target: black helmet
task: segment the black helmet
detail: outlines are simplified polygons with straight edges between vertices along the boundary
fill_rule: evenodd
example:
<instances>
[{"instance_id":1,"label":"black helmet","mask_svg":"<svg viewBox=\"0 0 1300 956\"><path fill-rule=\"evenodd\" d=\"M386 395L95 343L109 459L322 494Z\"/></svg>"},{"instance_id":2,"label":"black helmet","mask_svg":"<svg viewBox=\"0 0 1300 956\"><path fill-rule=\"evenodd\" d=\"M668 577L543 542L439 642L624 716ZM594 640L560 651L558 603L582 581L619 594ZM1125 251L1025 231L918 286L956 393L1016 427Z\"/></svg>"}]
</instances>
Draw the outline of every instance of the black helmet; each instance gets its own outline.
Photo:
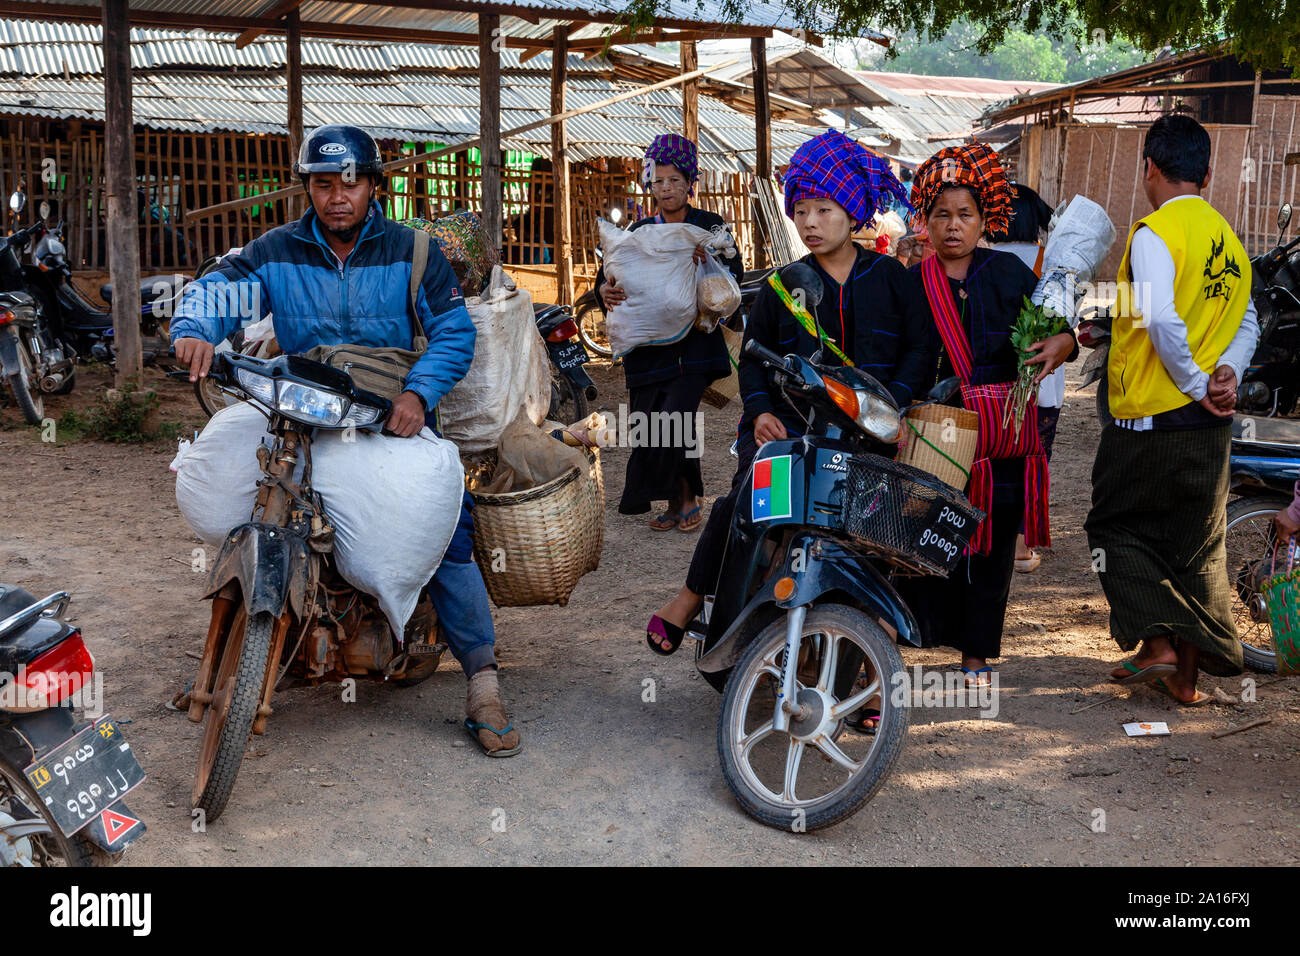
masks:
<instances>
[{"instance_id":1,"label":"black helmet","mask_svg":"<svg viewBox=\"0 0 1300 956\"><path fill-rule=\"evenodd\" d=\"M309 173L341 173L348 169L357 176L369 174L377 180L382 174L382 162L377 144L370 135L358 127L343 125L327 125L315 129L302 143L293 171L305 185Z\"/></svg>"}]
</instances>

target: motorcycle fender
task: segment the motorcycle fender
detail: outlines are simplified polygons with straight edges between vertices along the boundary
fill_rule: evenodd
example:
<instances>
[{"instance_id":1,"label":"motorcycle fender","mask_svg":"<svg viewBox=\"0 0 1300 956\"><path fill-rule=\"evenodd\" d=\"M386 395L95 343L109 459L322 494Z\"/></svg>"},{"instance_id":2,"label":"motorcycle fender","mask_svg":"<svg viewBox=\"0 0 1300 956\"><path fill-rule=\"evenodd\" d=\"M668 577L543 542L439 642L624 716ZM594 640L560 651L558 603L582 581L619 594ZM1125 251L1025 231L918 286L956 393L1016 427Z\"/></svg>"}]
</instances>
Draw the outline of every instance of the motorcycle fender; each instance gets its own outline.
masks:
<instances>
[{"instance_id":1,"label":"motorcycle fender","mask_svg":"<svg viewBox=\"0 0 1300 956\"><path fill-rule=\"evenodd\" d=\"M869 615L888 624L896 632L898 641L911 646L920 646L919 627L910 611L889 582L858 553L833 540L816 535L799 535L792 541L780 573L772 575L746 605L716 645L697 659L697 669L707 673L724 672L734 667L745 649L743 625L764 605L772 604L783 610L815 603L821 596L832 593L842 594L844 603L860 607ZM786 600L778 600L773 593L774 584L783 577L789 577L795 580L795 590Z\"/></svg>"},{"instance_id":2,"label":"motorcycle fender","mask_svg":"<svg viewBox=\"0 0 1300 956\"><path fill-rule=\"evenodd\" d=\"M114 855L121 853L125 848L135 842L147 829L143 821L132 812L122 800L107 808L115 814L136 821L110 841L105 826L102 814L98 815L80 831L79 835L85 837L103 850ZM122 821L118 820L116 825L121 826Z\"/></svg>"},{"instance_id":3,"label":"motorcycle fender","mask_svg":"<svg viewBox=\"0 0 1300 956\"><path fill-rule=\"evenodd\" d=\"M233 529L223 544L210 574L205 598L211 598L234 580L239 583L248 616L266 611L278 618L288 604L300 617L304 612L305 597L310 570L308 545L304 540L280 527L253 522Z\"/></svg>"},{"instance_id":4,"label":"motorcycle fender","mask_svg":"<svg viewBox=\"0 0 1300 956\"><path fill-rule=\"evenodd\" d=\"M0 335L0 372L5 378L19 373L21 366L19 354L20 343L15 329L11 328Z\"/></svg>"},{"instance_id":5,"label":"motorcycle fender","mask_svg":"<svg viewBox=\"0 0 1300 956\"><path fill-rule=\"evenodd\" d=\"M845 603L858 606L870 616L886 623L895 631L899 642L914 647L921 646L919 628L910 610L886 578L860 554L836 540L802 534L794 540L788 554L784 573L795 580L794 592L786 599L777 601L778 606L787 610L803 605L811 605L824 595L833 592L843 594Z\"/></svg>"},{"instance_id":6,"label":"motorcycle fender","mask_svg":"<svg viewBox=\"0 0 1300 956\"><path fill-rule=\"evenodd\" d=\"M78 722L72 707L54 707L45 710L24 714L0 714L0 758L19 771L33 763L51 750L68 740L76 731Z\"/></svg>"}]
</instances>

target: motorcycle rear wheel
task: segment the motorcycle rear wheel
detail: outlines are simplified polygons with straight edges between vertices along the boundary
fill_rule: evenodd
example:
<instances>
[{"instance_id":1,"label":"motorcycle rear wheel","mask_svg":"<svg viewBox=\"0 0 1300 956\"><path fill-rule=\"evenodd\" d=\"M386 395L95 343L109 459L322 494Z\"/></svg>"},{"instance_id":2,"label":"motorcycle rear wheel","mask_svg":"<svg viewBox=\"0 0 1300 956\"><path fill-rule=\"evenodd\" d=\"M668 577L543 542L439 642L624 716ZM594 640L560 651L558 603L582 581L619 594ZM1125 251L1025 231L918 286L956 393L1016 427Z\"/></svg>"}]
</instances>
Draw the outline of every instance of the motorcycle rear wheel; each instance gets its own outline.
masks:
<instances>
[{"instance_id":1,"label":"motorcycle rear wheel","mask_svg":"<svg viewBox=\"0 0 1300 956\"><path fill-rule=\"evenodd\" d=\"M1229 580L1232 587L1232 607L1246 667L1260 673L1277 673L1277 659L1272 642L1271 624L1258 585L1270 572L1259 564L1269 560L1274 541L1273 514L1289 505L1289 501L1281 496L1241 497L1229 503L1227 510L1226 548ZM1285 564L1285 548L1281 557Z\"/></svg>"},{"instance_id":2,"label":"motorcycle rear wheel","mask_svg":"<svg viewBox=\"0 0 1300 956\"><path fill-rule=\"evenodd\" d=\"M31 359L28 344L20 337L18 344L18 352L20 367L18 372L7 377L7 383L15 401L26 423L32 425L40 425L44 418L44 403Z\"/></svg>"},{"instance_id":3,"label":"motorcycle rear wheel","mask_svg":"<svg viewBox=\"0 0 1300 956\"><path fill-rule=\"evenodd\" d=\"M21 771L0 760L0 813L18 820L42 819L48 827L48 831L27 836L15 841L11 848L34 866L94 867L111 865L117 859L79 833L69 837L64 834L45 808L44 802L36 793Z\"/></svg>"},{"instance_id":4,"label":"motorcycle rear wheel","mask_svg":"<svg viewBox=\"0 0 1300 956\"><path fill-rule=\"evenodd\" d=\"M192 798L193 808L204 811L206 823L214 822L223 812L233 789L261 700L268 668L275 618L268 612L259 612L250 619L241 604L234 617L212 682L212 699L206 710L203 740Z\"/></svg>"},{"instance_id":5,"label":"motorcycle rear wheel","mask_svg":"<svg viewBox=\"0 0 1300 956\"><path fill-rule=\"evenodd\" d=\"M596 301L579 302L576 318L580 339L589 350L604 357L612 357L613 351L609 342L605 316Z\"/></svg>"},{"instance_id":6,"label":"motorcycle rear wheel","mask_svg":"<svg viewBox=\"0 0 1300 956\"><path fill-rule=\"evenodd\" d=\"M566 425L571 425L586 418L588 414L588 406L584 389L578 386L561 371L552 366L551 379L551 401L547 419Z\"/></svg>"},{"instance_id":7,"label":"motorcycle rear wheel","mask_svg":"<svg viewBox=\"0 0 1300 956\"><path fill-rule=\"evenodd\" d=\"M729 678L718 720L717 742L724 778L744 811L767 825L796 832L808 832L841 822L863 807L883 784L902 750L910 720L908 706L890 698L904 665L897 647L873 619L855 608L829 604L810 609L803 630L804 647L815 641L817 684L798 683L799 702L812 704L813 716L792 724L790 732L777 733L771 728L784 655L786 617L768 624L745 650ZM861 652L874 678L866 689L851 688L843 699L836 692L843 643ZM836 772L814 763L806 780L826 770L833 779L847 772L847 779L818 796L800 798L796 789L801 770L809 768L807 752L840 769ZM875 702L881 716L875 736L845 738L844 720L862 706ZM781 792L776 792L762 779L780 766ZM778 746L771 755L754 753L770 736ZM754 729L746 729L757 712Z\"/></svg>"}]
</instances>

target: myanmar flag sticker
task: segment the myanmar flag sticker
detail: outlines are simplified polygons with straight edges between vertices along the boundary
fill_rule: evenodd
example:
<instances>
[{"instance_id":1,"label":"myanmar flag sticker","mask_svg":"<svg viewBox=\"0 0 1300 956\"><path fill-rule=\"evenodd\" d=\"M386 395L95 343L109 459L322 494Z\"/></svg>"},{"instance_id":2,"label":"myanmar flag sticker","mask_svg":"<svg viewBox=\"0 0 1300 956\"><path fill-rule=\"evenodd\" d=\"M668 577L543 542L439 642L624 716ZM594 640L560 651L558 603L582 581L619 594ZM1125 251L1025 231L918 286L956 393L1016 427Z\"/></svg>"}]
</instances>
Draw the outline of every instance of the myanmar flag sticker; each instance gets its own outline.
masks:
<instances>
[{"instance_id":1,"label":"myanmar flag sticker","mask_svg":"<svg viewBox=\"0 0 1300 956\"><path fill-rule=\"evenodd\" d=\"M757 521L791 517L791 500L790 483L791 455L785 455L755 461L753 467L752 494L752 520Z\"/></svg>"}]
</instances>

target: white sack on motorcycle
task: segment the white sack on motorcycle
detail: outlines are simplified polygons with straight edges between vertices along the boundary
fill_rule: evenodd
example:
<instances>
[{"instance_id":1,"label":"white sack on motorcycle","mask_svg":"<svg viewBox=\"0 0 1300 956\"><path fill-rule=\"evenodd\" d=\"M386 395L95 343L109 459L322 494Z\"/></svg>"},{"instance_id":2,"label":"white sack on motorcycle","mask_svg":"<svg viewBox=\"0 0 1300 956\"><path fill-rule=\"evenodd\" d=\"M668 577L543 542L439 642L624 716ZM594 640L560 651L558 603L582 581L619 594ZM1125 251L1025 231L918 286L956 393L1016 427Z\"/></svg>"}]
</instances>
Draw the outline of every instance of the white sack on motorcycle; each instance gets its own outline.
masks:
<instances>
[{"instance_id":1,"label":"white sack on motorcycle","mask_svg":"<svg viewBox=\"0 0 1300 956\"><path fill-rule=\"evenodd\" d=\"M537 330L531 297L526 290L518 289L500 267L494 267L490 283L483 296L466 299L466 306L477 331L473 361L467 374L439 403L442 433L466 454L485 451L496 447L503 432L521 411L536 425L541 425L550 406L550 361L546 346Z\"/></svg>"},{"instance_id":2,"label":"white sack on motorcycle","mask_svg":"<svg viewBox=\"0 0 1300 956\"><path fill-rule=\"evenodd\" d=\"M399 640L424 587L440 563L459 518L464 483L463 472L455 446L425 429L413 439L357 431L348 442L342 432L318 431L312 445L312 481L335 528L335 554L338 570L348 582L377 599ZM232 528L250 521L261 471L255 456L259 444L271 444L264 415L246 402L218 411L177 466L177 504L194 533L206 543L219 548ZM301 478L301 462L294 477Z\"/></svg>"}]
</instances>

